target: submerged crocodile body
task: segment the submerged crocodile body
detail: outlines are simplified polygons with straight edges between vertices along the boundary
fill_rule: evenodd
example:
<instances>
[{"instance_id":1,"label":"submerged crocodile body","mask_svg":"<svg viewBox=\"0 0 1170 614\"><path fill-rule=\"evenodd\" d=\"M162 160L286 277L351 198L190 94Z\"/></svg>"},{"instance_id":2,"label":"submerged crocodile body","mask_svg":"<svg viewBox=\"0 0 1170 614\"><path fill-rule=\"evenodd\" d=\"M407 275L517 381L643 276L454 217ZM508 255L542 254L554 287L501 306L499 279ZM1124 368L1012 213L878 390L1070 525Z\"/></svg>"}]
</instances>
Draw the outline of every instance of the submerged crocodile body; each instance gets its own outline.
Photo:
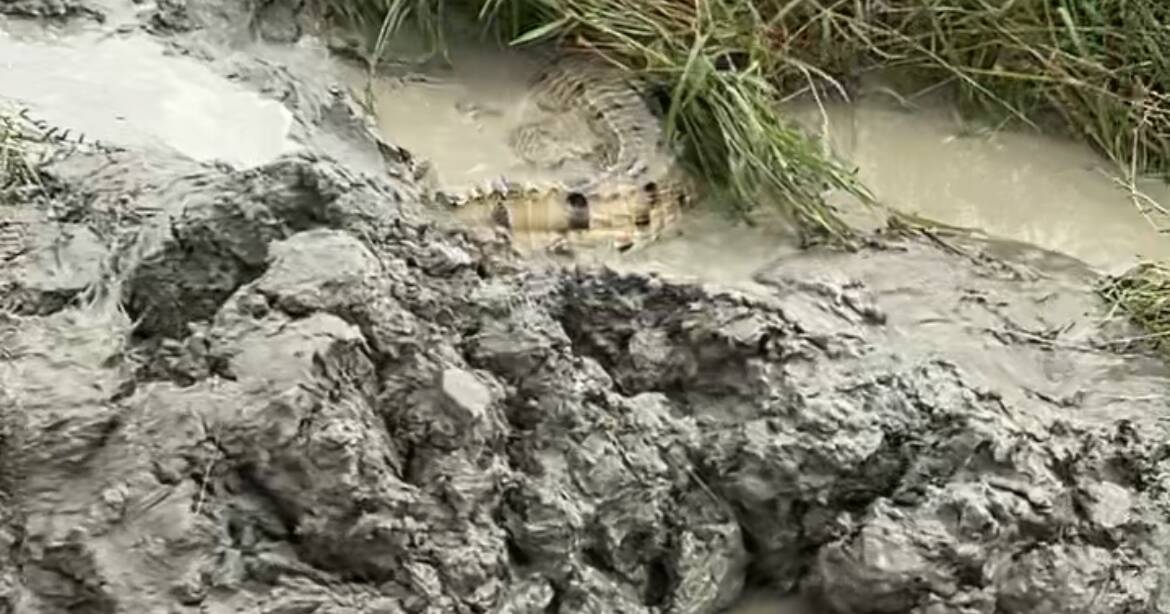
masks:
<instances>
[{"instance_id":1,"label":"submerged crocodile body","mask_svg":"<svg viewBox=\"0 0 1170 614\"><path fill-rule=\"evenodd\" d=\"M509 231L516 246L527 249L609 247L624 250L646 245L672 226L695 196L695 185L675 159L665 142L660 122L641 95L621 71L579 55L567 55L554 62L534 79L531 98L547 118L516 127L508 142L517 155L535 167L556 171L566 179L522 183L504 178L461 194L438 193L439 200L456 208L456 215L476 223L488 223ZM589 130L599 143L590 149L565 131L575 115Z\"/></svg>"}]
</instances>

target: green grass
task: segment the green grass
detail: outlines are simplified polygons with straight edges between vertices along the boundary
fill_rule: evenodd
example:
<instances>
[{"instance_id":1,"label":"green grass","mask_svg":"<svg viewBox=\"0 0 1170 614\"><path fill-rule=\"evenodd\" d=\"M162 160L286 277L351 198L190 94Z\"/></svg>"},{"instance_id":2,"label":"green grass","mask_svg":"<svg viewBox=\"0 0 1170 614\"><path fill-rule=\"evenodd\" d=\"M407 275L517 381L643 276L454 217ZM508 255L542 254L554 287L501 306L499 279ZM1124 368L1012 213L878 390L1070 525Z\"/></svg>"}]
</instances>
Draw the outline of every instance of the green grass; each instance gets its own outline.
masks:
<instances>
[{"instance_id":1,"label":"green grass","mask_svg":"<svg viewBox=\"0 0 1170 614\"><path fill-rule=\"evenodd\" d=\"M24 111L10 111L0 110L0 190L40 185L40 174L38 169L42 155L36 144L43 137L34 122L28 118Z\"/></svg>"},{"instance_id":2,"label":"green grass","mask_svg":"<svg viewBox=\"0 0 1170 614\"><path fill-rule=\"evenodd\" d=\"M1167 96L1170 65L1169 3L1153 0L895 0L879 13L851 19L874 25L867 30L885 65L908 66L920 72L925 81L954 80L964 104L982 111L1008 115L1021 124L1057 129L1082 138L1130 173L1165 175L1170 167L1170 100Z\"/></svg>"},{"instance_id":3,"label":"green grass","mask_svg":"<svg viewBox=\"0 0 1170 614\"><path fill-rule=\"evenodd\" d=\"M372 68L378 59L384 56L391 38L402 31L404 25L409 24L427 34L428 53L441 53L445 51L444 29L441 25L445 16L446 2L441 0L329 0L324 3L332 20L341 27L355 34L364 47L358 51L365 55Z\"/></svg>"}]
</instances>

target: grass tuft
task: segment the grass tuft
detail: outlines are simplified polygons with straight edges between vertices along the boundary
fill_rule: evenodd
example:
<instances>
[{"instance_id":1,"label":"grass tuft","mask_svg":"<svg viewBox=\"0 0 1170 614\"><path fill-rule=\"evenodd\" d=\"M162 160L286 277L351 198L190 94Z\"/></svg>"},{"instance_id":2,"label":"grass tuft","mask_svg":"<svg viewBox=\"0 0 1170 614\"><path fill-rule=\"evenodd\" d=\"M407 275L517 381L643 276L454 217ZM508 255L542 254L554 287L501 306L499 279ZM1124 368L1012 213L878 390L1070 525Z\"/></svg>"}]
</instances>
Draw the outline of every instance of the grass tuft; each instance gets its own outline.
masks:
<instances>
[{"instance_id":1,"label":"grass tuft","mask_svg":"<svg viewBox=\"0 0 1170 614\"><path fill-rule=\"evenodd\" d=\"M443 0L329 0L324 3L327 17L336 25L348 32L356 35L356 40L362 44L362 48L356 50L366 61L372 71L386 57L390 41L408 25L421 35L425 46L425 59L438 55L445 59L447 50L444 22L447 3Z\"/></svg>"},{"instance_id":2,"label":"grass tuft","mask_svg":"<svg viewBox=\"0 0 1170 614\"><path fill-rule=\"evenodd\" d=\"M1143 338L1162 352L1170 352L1170 266L1164 263L1148 262L1139 265L1119 275L1106 278L1097 290L1114 312L1122 314L1148 334Z\"/></svg>"},{"instance_id":3,"label":"grass tuft","mask_svg":"<svg viewBox=\"0 0 1170 614\"><path fill-rule=\"evenodd\" d=\"M44 137L37 128L36 124L22 110L17 112L0 111L0 190L42 185L39 170L43 156L41 149L36 146Z\"/></svg>"}]
</instances>

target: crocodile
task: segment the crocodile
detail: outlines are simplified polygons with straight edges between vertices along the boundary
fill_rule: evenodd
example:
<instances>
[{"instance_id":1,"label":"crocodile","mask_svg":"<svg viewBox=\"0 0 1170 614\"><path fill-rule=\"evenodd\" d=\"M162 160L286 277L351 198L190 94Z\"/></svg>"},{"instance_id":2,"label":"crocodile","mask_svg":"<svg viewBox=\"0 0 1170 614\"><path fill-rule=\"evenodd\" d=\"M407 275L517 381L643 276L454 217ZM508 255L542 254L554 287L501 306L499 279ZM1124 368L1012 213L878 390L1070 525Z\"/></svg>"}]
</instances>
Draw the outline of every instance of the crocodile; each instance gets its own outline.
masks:
<instances>
[{"instance_id":1,"label":"crocodile","mask_svg":"<svg viewBox=\"0 0 1170 614\"><path fill-rule=\"evenodd\" d=\"M567 54L551 62L531 83L530 98L547 118L516 126L508 142L517 155L535 167L558 171L569 178L534 182L515 181L505 177L460 193L436 191L436 200L454 209L457 217L478 224L489 224L509 234L517 248L532 250L608 247L623 251L647 245L673 226L685 208L694 201L697 186L666 145L660 122L643 97L622 71L580 54ZM562 135L575 113L599 141L590 151L584 151L576 138Z\"/></svg>"}]
</instances>

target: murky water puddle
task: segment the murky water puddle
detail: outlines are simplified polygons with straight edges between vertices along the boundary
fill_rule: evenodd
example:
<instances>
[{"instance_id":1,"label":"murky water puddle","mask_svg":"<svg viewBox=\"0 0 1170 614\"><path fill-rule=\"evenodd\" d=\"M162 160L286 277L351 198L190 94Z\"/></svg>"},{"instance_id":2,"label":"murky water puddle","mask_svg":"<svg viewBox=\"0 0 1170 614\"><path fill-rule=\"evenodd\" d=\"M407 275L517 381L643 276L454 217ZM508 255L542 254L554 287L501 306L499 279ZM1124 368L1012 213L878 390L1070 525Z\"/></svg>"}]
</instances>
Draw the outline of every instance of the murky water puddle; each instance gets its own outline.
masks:
<instances>
[{"instance_id":1,"label":"murky water puddle","mask_svg":"<svg viewBox=\"0 0 1170 614\"><path fill-rule=\"evenodd\" d=\"M858 167L860 179L887 205L948 224L977 229L993 236L1022 241L1079 258L1099 270L1111 272L1126 268L1142 258L1170 258L1170 237L1159 233L1154 225L1168 220L1148 220L1133 202L1130 190L1115 183L1116 171L1086 145L1066 139L1016 131L975 133L947 109L935 106L909 112L873 98L852 104L826 105L824 117L814 106L803 105L796 110L804 120L819 123L826 116L832 149ZM1156 202L1170 205L1170 188L1161 182L1141 181L1136 187Z\"/></svg>"},{"instance_id":2,"label":"murky water puddle","mask_svg":"<svg viewBox=\"0 0 1170 614\"><path fill-rule=\"evenodd\" d=\"M293 116L280 104L230 82L194 59L166 56L163 47L148 38L88 33L53 39L40 30L34 37L7 26L0 34L0 97L10 104L30 107L38 118L96 140L113 144L168 147L199 160L218 160L245 166L261 164L298 146L287 138Z\"/></svg>"},{"instance_id":3,"label":"murky water puddle","mask_svg":"<svg viewBox=\"0 0 1170 614\"><path fill-rule=\"evenodd\" d=\"M369 82L364 71L355 68L346 76L356 94L361 97L372 95L372 107L379 130L390 140L432 163L437 182L447 189L460 189L479 185L505 175L519 179L533 179L542 177L508 146L509 133L530 114L525 96L529 81L538 69L536 61L517 54L508 54L486 46L482 49L453 52L454 69L436 75L402 80L379 75Z\"/></svg>"}]
</instances>

